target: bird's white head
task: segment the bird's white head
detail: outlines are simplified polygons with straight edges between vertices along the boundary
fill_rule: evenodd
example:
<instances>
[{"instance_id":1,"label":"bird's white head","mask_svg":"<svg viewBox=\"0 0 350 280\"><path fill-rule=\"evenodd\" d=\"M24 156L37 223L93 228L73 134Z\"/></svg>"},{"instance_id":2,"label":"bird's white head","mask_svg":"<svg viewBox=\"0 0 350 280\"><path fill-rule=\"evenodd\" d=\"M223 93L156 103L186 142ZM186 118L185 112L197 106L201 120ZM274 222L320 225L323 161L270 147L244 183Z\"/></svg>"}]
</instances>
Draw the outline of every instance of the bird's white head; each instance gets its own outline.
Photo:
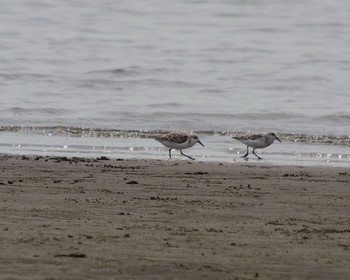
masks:
<instances>
[{"instance_id":1,"label":"bird's white head","mask_svg":"<svg viewBox=\"0 0 350 280\"><path fill-rule=\"evenodd\" d=\"M275 132L270 132L266 135L271 139L272 143L275 139L278 140L280 142L282 141L280 140Z\"/></svg>"},{"instance_id":2,"label":"bird's white head","mask_svg":"<svg viewBox=\"0 0 350 280\"><path fill-rule=\"evenodd\" d=\"M204 147L203 143L201 142L196 134L190 134L189 137L189 142L194 144L198 143Z\"/></svg>"}]
</instances>

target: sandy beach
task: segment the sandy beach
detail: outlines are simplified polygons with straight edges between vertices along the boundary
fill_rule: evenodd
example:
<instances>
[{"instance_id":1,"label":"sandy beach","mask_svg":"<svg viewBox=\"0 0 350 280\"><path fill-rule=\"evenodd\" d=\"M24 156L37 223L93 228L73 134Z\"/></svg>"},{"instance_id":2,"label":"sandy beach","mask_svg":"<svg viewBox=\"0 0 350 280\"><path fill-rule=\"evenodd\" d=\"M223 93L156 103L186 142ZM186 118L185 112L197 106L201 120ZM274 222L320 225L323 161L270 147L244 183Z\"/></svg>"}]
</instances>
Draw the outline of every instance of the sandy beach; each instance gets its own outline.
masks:
<instances>
[{"instance_id":1,"label":"sandy beach","mask_svg":"<svg viewBox=\"0 0 350 280\"><path fill-rule=\"evenodd\" d=\"M183 160L117 160L56 157L16 156L1 155L0 160L1 171L0 184L1 199L0 258L0 279L350 279L350 170L343 168L321 167L276 166L257 163L206 163Z\"/></svg>"}]
</instances>

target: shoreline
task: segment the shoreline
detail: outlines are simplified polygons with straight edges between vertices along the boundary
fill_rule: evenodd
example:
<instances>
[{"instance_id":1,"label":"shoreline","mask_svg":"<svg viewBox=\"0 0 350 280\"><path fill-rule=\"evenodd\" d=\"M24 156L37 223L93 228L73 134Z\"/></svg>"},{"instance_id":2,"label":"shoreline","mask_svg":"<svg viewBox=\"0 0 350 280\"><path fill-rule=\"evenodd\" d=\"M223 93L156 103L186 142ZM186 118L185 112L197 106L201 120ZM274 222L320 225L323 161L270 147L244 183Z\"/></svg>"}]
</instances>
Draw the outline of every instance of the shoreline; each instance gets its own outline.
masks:
<instances>
[{"instance_id":1,"label":"shoreline","mask_svg":"<svg viewBox=\"0 0 350 280\"><path fill-rule=\"evenodd\" d=\"M93 158L104 156L114 159L122 158L125 159L155 160L159 159L164 160L168 160L168 150L158 142L153 139L139 138L127 138L67 137L50 135L40 135L29 133L2 133L0 140L0 154L27 155L50 156L60 156ZM329 166L350 167L350 160L349 147L344 145L319 144L291 142L283 139L281 143L276 143L265 149L260 149L256 152L263 158L258 164L271 164L288 166L292 165L315 166ZM198 161L211 162L234 163L247 162L240 157L246 152L246 146L228 136L207 136L199 139L204 143L205 147L198 145L194 146L186 152ZM250 154L248 162L257 162L256 157ZM178 151L173 151L174 158L182 159Z\"/></svg>"},{"instance_id":2,"label":"shoreline","mask_svg":"<svg viewBox=\"0 0 350 280\"><path fill-rule=\"evenodd\" d=\"M350 274L350 188L350 173L347 168L335 167L276 166L271 164L210 162L169 160L86 158L72 158L52 156L30 156L0 155L1 176L0 183L2 202L1 213L2 227L0 234L2 241L0 257L0 278L21 279L121 279L261 279L346 279Z\"/></svg>"}]
</instances>

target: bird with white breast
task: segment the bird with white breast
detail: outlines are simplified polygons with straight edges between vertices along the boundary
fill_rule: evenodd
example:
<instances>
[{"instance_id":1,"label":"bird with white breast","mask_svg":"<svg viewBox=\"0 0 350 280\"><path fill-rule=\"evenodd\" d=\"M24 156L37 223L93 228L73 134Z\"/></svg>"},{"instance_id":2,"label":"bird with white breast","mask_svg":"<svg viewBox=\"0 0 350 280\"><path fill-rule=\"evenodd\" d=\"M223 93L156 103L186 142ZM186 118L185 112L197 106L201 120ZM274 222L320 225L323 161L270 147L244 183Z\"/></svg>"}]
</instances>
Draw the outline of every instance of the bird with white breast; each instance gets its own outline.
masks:
<instances>
[{"instance_id":1,"label":"bird with white breast","mask_svg":"<svg viewBox=\"0 0 350 280\"><path fill-rule=\"evenodd\" d=\"M232 138L237 140L246 145L247 146L247 150L246 154L242 156L242 158L246 158L248 156L249 152L249 147L253 148L252 153L259 159L263 159L255 153L255 150L259 148L260 149L265 148L271 145L274 141L275 140L281 141L278 137L275 132L268 132L270 133L255 134L251 134L238 137L232 137Z\"/></svg>"},{"instance_id":2,"label":"bird with white breast","mask_svg":"<svg viewBox=\"0 0 350 280\"><path fill-rule=\"evenodd\" d=\"M184 132L171 132L165 135L159 135L152 137L166 147L169 148L169 158L171 158L171 150L173 149L180 150L181 155L182 155L189 158L193 160L195 160L194 158L190 156L183 153L182 150L193 146L197 143L198 143L204 147L203 143L201 142L196 134Z\"/></svg>"}]
</instances>

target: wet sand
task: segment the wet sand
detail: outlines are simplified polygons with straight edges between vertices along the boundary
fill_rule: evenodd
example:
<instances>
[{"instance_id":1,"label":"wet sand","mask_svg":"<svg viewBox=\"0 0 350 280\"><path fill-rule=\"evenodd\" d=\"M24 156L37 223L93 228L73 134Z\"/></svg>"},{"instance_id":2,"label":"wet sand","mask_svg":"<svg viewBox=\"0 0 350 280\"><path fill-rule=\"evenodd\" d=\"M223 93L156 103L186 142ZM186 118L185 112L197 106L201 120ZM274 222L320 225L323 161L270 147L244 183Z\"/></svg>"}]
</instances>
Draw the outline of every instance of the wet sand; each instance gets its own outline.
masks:
<instances>
[{"instance_id":1,"label":"wet sand","mask_svg":"<svg viewBox=\"0 0 350 280\"><path fill-rule=\"evenodd\" d=\"M2 155L0 159L1 174L0 181L1 206L0 251L0 279L350 279L350 170L343 168L276 166L254 163L208 163L173 160L119 160L74 158L10 156Z\"/></svg>"}]
</instances>

